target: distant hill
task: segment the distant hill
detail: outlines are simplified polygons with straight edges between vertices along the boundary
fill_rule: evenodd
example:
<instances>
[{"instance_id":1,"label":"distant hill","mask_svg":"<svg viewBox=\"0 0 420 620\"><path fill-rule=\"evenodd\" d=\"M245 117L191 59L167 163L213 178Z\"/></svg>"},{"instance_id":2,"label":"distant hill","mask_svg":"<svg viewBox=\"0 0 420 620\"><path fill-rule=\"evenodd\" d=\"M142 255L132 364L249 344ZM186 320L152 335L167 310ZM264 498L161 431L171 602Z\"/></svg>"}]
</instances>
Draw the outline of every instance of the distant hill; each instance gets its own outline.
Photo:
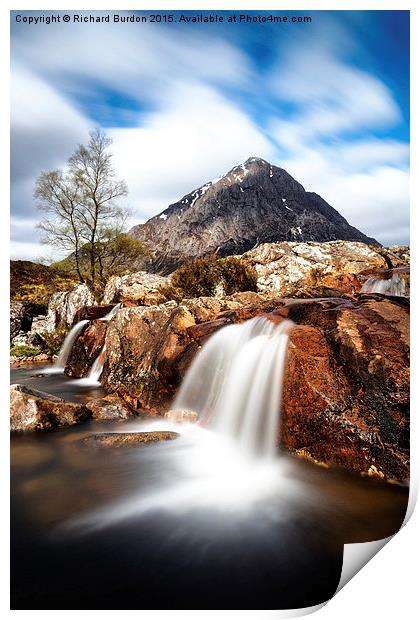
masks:
<instances>
[{"instance_id":1,"label":"distant hill","mask_svg":"<svg viewBox=\"0 0 420 620\"><path fill-rule=\"evenodd\" d=\"M72 275L53 266L47 266L42 264L29 261L18 260L10 262L10 289L11 299L15 301L20 301L31 304L46 306L51 295L59 290L64 291L69 290L75 286L79 281Z\"/></svg>"},{"instance_id":2,"label":"distant hill","mask_svg":"<svg viewBox=\"0 0 420 620\"><path fill-rule=\"evenodd\" d=\"M186 195L180 200L143 224L133 227L129 234L135 238L149 243L153 255L146 265L146 270L165 274L169 273L182 263L213 253L223 256L243 253L264 242L289 241L314 241L319 242L337 240L361 241L370 244L377 244L376 240L368 237L352 226L332 207L316 193L308 192L286 171L259 158L250 158L244 163L235 167L223 176L208 183Z\"/></svg>"}]
</instances>

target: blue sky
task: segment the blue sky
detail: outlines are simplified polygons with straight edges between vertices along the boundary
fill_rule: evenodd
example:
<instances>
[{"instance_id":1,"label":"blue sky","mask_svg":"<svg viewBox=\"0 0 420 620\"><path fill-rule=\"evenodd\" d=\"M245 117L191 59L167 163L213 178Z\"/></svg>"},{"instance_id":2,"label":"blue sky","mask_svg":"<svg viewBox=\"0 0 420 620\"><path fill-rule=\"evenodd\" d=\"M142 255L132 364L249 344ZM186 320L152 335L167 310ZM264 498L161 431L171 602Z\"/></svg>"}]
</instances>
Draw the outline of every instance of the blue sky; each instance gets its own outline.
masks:
<instances>
[{"instance_id":1,"label":"blue sky","mask_svg":"<svg viewBox=\"0 0 420 620\"><path fill-rule=\"evenodd\" d=\"M409 231L408 175L409 137L409 12L387 11L308 11L312 24L56 24L31 26L16 23L12 16L12 257L33 259L49 254L40 244L35 225L39 217L32 196L35 179L42 170L61 167L79 142L85 142L92 127L103 126L114 140L115 168L129 185L128 203L133 212L132 224L145 221L188 192L251 156L260 156L288 170L308 190L318 192L356 227L386 244L407 242ZM50 12L19 12L26 15L46 15ZM218 12L226 17L234 12Z\"/></svg>"}]
</instances>

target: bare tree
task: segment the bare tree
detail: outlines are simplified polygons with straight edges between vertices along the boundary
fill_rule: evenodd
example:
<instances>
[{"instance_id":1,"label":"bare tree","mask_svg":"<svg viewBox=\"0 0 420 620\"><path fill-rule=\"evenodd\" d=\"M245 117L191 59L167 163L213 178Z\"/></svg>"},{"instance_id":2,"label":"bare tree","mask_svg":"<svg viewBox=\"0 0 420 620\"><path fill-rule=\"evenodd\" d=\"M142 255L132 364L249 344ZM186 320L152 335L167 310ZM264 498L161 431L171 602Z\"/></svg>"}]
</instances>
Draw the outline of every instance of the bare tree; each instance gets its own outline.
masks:
<instances>
[{"instance_id":1,"label":"bare tree","mask_svg":"<svg viewBox=\"0 0 420 620\"><path fill-rule=\"evenodd\" d=\"M48 171L43 173L37 178L34 196L39 200L38 206L48 215L37 226L44 234L43 238L44 242L68 251L74 256L75 269L81 282L85 281L82 271L80 258L81 240L81 231L79 227L79 217L82 211L82 207L79 202L79 190L73 179L59 170Z\"/></svg>"},{"instance_id":2,"label":"bare tree","mask_svg":"<svg viewBox=\"0 0 420 620\"><path fill-rule=\"evenodd\" d=\"M121 206L118 201L127 195L127 187L124 181L116 179L112 163L112 155L109 149L112 142L103 131L97 129L90 133L90 139L87 145L79 145L68 161L68 165L65 171L56 170L42 173L37 179L34 196L38 201L38 207L48 215L38 226L44 233L42 241L69 251L70 259L81 282L86 282L94 292L104 284L104 280L116 271L127 270L137 262L132 260L135 253L139 259L145 252L145 247L139 242L124 241L123 230L129 213L128 209Z\"/></svg>"}]
</instances>

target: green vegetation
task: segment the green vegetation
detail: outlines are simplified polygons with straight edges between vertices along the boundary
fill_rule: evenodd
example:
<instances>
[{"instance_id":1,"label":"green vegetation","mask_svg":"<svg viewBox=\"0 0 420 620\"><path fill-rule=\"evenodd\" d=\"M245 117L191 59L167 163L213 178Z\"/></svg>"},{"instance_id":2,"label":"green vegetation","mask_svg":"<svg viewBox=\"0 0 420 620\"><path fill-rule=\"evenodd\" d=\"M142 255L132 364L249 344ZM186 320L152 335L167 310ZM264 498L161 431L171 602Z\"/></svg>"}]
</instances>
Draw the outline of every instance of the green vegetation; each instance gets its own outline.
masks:
<instances>
[{"instance_id":1,"label":"green vegetation","mask_svg":"<svg viewBox=\"0 0 420 620\"><path fill-rule=\"evenodd\" d=\"M29 357L34 356L42 352L40 348L39 348L22 345L15 345L10 348L10 356L21 357Z\"/></svg>"},{"instance_id":2,"label":"green vegetation","mask_svg":"<svg viewBox=\"0 0 420 620\"><path fill-rule=\"evenodd\" d=\"M58 290L64 291L71 290L78 282L74 275L58 265L47 266L40 263L28 261L18 260L10 262L10 289L11 299L15 301L19 301L39 307L36 311L41 315L45 312L50 296Z\"/></svg>"},{"instance_id":3,"label":"green vegetation","mask_svg":"<svg viewBox=\"0 0 420 620\"><path fill-rule=\"evenodd\" d=\"M257 277L254 269L246 265L240 258L230 257L219 259L215 257L207 257L182 266L172 275L171 285L162 287L161 291L167 299L174 299L178 301L184 298L191 298L203 296L215 296L218 287L221 287L227 296L237 292L257 290Z\"/></svg>"}]
</instances>

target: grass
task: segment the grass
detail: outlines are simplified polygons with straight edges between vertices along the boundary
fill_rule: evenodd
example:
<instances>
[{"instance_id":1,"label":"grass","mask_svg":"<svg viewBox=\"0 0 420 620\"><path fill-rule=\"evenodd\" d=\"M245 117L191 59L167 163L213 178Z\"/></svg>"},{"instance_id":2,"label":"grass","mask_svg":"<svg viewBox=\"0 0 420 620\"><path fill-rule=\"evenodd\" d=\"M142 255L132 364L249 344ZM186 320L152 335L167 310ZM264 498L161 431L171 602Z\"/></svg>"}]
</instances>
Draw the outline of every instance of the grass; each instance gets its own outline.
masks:
<instances>
[{"instance_id":1,"label":"grass","mask_svg":"<svg viewBox=\"0 0 420 620\"><path fill-rule=\"evenodd\" d=\"M41 353L41 349L39 348L22 345L15 345L10 348L10 356L19 357L31 357L37 355Z\"/></svg>"}]
</instances>

